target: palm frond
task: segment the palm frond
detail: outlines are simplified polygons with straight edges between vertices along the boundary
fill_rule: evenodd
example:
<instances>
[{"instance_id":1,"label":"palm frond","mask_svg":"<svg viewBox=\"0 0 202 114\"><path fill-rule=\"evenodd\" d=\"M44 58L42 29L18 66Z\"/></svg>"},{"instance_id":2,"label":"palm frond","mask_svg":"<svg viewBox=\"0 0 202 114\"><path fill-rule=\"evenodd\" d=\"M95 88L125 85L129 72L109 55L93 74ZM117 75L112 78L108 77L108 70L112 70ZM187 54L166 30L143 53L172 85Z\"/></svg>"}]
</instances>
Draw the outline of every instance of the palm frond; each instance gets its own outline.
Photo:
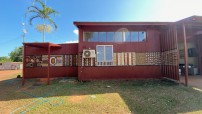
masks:
<instances>
[{"instance_id":1,"label":"palm frond","mask_svg":"<svg viewBox=\"0 0 202 114\"><path fill-rule=\"evenodd\" d=\"M57 30L58 27L57 26L55 22L49 17L47 18L50 24L54 25L55 30Z\"/></svg>"},{"instance_id":2,"label":"palm frond","mask_svg":"<svg viewBox=\"0 0 202 114\"><path fill-rule=\"evenodd\" d=\"M43 9L46 9L46 5L40 0L36 0L34 1L40 3Z\"/></svg>"},{"instance_id":3,"label":"palm frond","mask_svg":"<svg viewBox=\"0 0 202 114\"><path fill-rule=\"evenodd\" d=\"M32 20L36 18L40 18L40 16L38 15L34 16L32 16L29 20L30 25L32 25Z\"/></svg>"},{"instance_id":4,"label":"palm frond","mask_svg":"<svg viewBox=\"0 0 202 114\"><path fill-rule=\"evenodd\" d=\"M38 7L34 6L30 6L29 5L28 10L32 10L33 9L39 11L40 9Z\"/></svg>"},{"instance_id":5,"label":"palm frond","mask_svg":"<svg viewBox=\"0 0 202 114\"><path fill-rule=\"evenodd\" d=\"M35 10L29 10L25 13L37 13L38 15L39 12Z\"/></svg>"},{"instance_id":6,"label":"palm frond","mask_svg":"<svg viewBox=\"0 0 202 114\"><path fill-rule=\"evenodd\" d=\"M56 14L60 14L58 12L49 7L47 9L47 14L49 15L53 14L55 17Z\"/></svg>"}]
</instances>

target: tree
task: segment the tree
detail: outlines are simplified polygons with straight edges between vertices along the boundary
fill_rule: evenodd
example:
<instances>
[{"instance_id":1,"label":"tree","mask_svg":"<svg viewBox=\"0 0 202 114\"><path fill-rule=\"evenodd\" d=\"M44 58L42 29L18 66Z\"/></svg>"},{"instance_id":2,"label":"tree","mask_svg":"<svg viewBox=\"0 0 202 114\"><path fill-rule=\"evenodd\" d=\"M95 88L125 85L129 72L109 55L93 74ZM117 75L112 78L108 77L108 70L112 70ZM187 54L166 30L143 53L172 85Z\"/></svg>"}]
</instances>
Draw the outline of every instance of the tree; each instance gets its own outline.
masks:
<instances>
[{"instance_id":1,"label":"tree","mask_svg":"<svg viewBox=\"0 0 202 114\"><path fill-rule=\"evenodd\" d=\"M43 20L43 27L44 25L43 29L43 33L42 31L43 35L43 43L45 39L45 32L46 28L47 24L46 26L46 21L48 21L52 26L53 24L56 31L57 27L56 23L52 20L50 16L52 15L56 16L55 15L59 13L50 7L48 7L40 0L35 0L35 2L39 3L41 6L41 8L37 7L33 5L28 7L28 9L27 13L32 13L33 15L29 20L30 25L32 25L32 21L37 18L39 18Z\"/></svg>"},{"instance_id":2,"label":"tree","mask_svg":"<svg viewBox=\"0 0 202 114\"><path fill-rule=\"evenodd\" d=\"M1 56L3 57L0 57L0 61L1 63L4 62L10 62L11 61L9 57L5 56Z\"/></svg>"},{"instance_id":3,"label":"tree","mask_svg":"<svg viewBox=\"0 0 202 114\"><path fill-rule=\"evenodd\" d=\"M15 48L9 55L11 60L14 62L22 62L22 46Z\"/></svg>"}]
</instances>

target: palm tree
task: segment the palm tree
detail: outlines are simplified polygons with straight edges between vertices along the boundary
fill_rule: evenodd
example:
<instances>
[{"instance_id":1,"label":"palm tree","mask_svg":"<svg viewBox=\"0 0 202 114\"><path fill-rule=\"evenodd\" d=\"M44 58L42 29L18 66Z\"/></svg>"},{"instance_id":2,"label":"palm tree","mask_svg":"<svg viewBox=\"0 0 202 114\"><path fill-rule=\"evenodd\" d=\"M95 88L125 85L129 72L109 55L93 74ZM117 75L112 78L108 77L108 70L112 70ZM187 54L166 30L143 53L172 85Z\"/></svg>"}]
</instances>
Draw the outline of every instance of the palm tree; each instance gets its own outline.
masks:
<instances>
[{"instance_id":1,"label":"palm tree","mask_svg":"<svg viewBox=\"0 0 202 114\"><path fill-rule=\"evenodd\" d=\"M33 5L29 7L28 8L27 14L28 13L32 13L34 14L29 20L30 25L32 25L32 21L37 18L41 18L43 21L43 27L44 25L43 30L42 34L43 32L43 43L45 39L45 29L47 25L46 26L46 21L47 21L52 25L54 25L55 30L57 29L57 25L56 24L50 17L50 15L54 15L54 17L57 13L58 15L58 12L54 10L50 7L48 7L40 0L35 0L35 2L39 3L41 6L41 8L39 8Z\"/></svg>"}]
</instances>

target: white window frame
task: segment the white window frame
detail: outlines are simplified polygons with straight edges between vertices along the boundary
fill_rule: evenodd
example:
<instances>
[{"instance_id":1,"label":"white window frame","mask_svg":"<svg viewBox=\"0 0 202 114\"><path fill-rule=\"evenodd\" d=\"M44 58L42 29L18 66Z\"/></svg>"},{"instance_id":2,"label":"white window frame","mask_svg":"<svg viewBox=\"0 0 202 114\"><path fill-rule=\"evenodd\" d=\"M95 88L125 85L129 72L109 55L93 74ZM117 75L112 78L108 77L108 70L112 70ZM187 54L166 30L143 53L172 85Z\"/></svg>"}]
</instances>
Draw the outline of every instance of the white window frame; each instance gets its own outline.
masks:
<instances>
[{"instance_id":1,"label":"white window frame","mask_svg":"<svg viewBox=\"0 0 202 114\"><path fill-rule=\"evenodd\" d=\"M112 66L113 64L113 45L96 45L96 54L98 54L97 47L100 46L104 46L104 61L98 62L97 62L96 66ZM112 60L106 60L106 47L108 46L112 47ZM96 61L99 61L97 59L99 58L96 56Z\"/></svg>"}]
</instances>

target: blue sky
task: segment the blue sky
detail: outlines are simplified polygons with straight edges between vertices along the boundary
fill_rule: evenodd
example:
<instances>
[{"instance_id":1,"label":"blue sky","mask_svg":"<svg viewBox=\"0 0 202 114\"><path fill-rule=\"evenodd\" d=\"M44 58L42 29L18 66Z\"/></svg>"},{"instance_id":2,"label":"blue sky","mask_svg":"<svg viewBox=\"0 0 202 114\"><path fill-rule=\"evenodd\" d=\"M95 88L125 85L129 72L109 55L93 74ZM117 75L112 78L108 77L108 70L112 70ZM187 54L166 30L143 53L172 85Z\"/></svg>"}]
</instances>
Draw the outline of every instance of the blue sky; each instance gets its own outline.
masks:
<instances>
[{"instance_id":1,"label":"blue sky","mask_svg":"<svg viewBox=\"0 0 202 114\"><path fill-rule=\"evenodd\" d=\"M77 41L78 37L76 33L77 28L73 25L73 21L120 21L156 21L158 22L163 21L176 21L189 16L196 15L202 15L202 0L46 0L48 6L50 6L56 10L61 14L53 18L56 23L57 23L58 27L57 31L53 31L52 33L46 35L46 42L60 43L71 42ZM36 31L35 28L36 24L40 24L41 23L40 19L34 20L33 22L33 26L30 26L27 20L24 19L24 14L28 6L32 5L33 0L6 0L2 1L1 0L0 9L1 7L0 14L0 56L8 56L9 53L17 47L22 45L22 22L25 22L27 31L25 42L42 42L42 34Z\"/></svg>"}]
</instances>

